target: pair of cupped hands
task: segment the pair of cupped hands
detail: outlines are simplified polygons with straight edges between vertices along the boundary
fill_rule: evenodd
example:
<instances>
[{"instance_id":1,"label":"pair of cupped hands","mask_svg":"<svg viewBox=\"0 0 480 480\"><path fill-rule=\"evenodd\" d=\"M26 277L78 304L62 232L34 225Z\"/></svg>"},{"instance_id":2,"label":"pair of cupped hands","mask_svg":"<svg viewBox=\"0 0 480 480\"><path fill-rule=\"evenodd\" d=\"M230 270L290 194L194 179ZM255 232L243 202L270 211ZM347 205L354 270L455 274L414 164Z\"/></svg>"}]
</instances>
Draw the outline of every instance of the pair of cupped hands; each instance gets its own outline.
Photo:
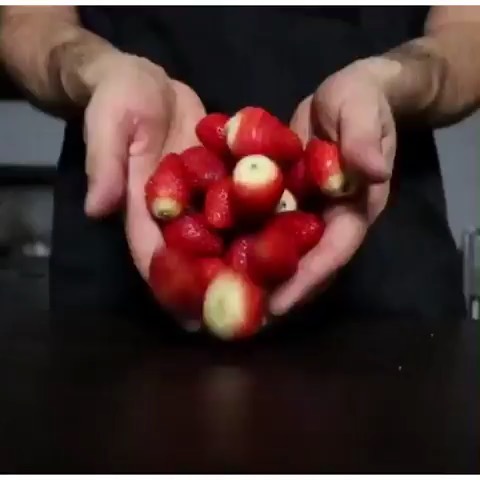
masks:
<instances>
[{"instance_id":1,"label":"pair of cupped hands","mask_svg":"<svg viewBox=\"0 0 480 480\"><path fill-rule=\"evenodd\" d=\"M148 280L149 265L154 250L163 245L161 231L147 210L144 195L144 185L162 156L170 152L179 152L198 143L195 133L195 125L206 113L201 100L190 87L169 77L162 68L143 58L122 54L115 63L115 68L105 74L95 86L85 113L84 135L87 147L86 170L88 178L88 191L85 204L86 214L93 218L101 218L120 209L125 211L125 229L133 261L144 279ZM325 213L326 229L320 243L303 258L294 277L275 291L270 299L270 310L273 315L282 315L320 291L332 276L350 260L366 236L368 229L385 207L388 197L396 145L395 125L390 106L380 84L367 72L354 63L326 78L314 92L300 103L292 117L290 126L305 143L314 135L339 142L344 161L361 177L363 187L360 195L349 202L342 202L329 208Z\"/></svg>"}]
</instances>

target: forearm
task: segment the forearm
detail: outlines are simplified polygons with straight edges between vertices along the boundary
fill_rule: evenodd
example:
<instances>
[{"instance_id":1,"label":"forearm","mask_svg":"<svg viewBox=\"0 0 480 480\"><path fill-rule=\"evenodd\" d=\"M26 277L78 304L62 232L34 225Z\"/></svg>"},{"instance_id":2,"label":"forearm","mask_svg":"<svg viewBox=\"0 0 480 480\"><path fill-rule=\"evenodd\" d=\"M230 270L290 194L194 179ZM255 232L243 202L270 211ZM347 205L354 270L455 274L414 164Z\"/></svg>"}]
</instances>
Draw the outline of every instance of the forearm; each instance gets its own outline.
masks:
<instances>
[{"instance_id":1,"label":"forearm","mask_svg":"<svg viewBox=\"0 0 480 480\"><path fill-rule=\"evenodd\" d=\"M478 24L456 23L426 34L425 36L402 45L381 56L360 61L361 68L367 69L382 86L397 118L405 118L416 119L427 122L433 126L443 126L457 121L471 113L480 106L480 29Z\"/></svg>"},{"instance_id":2,"label":"forearm","mask_svg":"<svg viewBox=\"0 0 480 480\"><path fill-rule=\"evenodd\" d=\"M74 7L4 7L1 14L0 35L0 48L3 61L7 70L14 80L42 107L50 111L56 111L85 106L95 85L117 52L109 43L81 27L78 21Z\"/></svg>"}]
</instances>

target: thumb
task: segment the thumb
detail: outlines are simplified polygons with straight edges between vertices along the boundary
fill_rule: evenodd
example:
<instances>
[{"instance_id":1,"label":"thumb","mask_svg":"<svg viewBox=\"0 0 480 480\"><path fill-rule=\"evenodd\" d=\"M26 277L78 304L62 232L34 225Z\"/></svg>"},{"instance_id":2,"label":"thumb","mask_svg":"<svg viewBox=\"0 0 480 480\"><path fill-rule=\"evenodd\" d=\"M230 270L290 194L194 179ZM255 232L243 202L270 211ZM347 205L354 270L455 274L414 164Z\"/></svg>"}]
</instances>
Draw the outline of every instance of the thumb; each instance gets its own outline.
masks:
<instances>
[{"instance_id":1,"label":"thumb","mask_svg":"<svg viewBox=\"0 0 480 480\"><path fill-rule=\"evenodd\" d=\"M117 120L113 116L106 121L99 122L87 120L85 126L85 138L87 146L86 161L86 171L88 179L88 188L85 203L85 213L91 217L102 217L111 213L117 209L122 201L125 194L125 180L126 174L125 170L129 136L127 130L125 121Z\"/></svg>"},{"instance_id":2,"label":"thumb","mask_svg":"<svg viewBox=\"0 0 480 480\"><path fill-rule=\"evenodd\" d=\"M310 139L312 135L311 128L311 113L312 95L304 99L298 106L292 117L290 124L290 128L298 135L302 142L303 146L307 144Z\"/></svg>"},{"instance_id":3,"label":"thumb","mask_svg":"<svg viewBox=\"0 0 480 480\"><path fill-rule=\"evenodd\" d=\"M388 163L382 148L382 140L385 134L385 130L378 111L371 106L365 105L360 101L356 103L348 105L341 110L339 129L341 150L346 162L370 183L382 183L388 181L391 176L391 167Z\"/></svg>"},{"instance_id":4,"label":"thumb","mask_svg":"<svg viewBox=\"0 0 480 480\"><path fill-rule=\"evenodd\" d=\"M172 80L172 86L175 94L174 98L175 102L175 106L172 119L163 150L163 155L173 152L180 153L184 150L192 146L200 144L195 132L195 128L197 124L206 114L205 109L200 99L190 87L178 81Z\"/></svg>"}]
</instances>

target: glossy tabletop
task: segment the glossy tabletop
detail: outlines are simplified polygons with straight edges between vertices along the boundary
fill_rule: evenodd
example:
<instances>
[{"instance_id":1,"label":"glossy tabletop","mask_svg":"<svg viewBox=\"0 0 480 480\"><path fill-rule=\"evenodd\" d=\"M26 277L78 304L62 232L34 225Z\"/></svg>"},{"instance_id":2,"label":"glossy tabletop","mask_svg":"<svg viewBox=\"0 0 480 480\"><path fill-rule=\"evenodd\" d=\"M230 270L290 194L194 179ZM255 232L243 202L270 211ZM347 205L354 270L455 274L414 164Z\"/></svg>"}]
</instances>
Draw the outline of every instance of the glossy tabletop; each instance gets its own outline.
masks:
<instances>
[{"instance_id":1,"label":"glossy tabletop","mask_svg":"<svg viewBox=\"0 0 480 480\"><path fill-rule=\"evenodd\" d=\"M479 326L475 321L447 321L433 324L409 320L319 322L314 330L299 327L294 334L286 330L268 334L252 342L228 344L189 337L164 335L156 326L134 318L126 319L89 315L51 319L46 314L2 315L0 321L0 471L18 473L111 473L214 472L237 473L264 472L365 472L478 472L480 468L479 431L480 383L479 370Z\"/></svg>"}]
</instances>

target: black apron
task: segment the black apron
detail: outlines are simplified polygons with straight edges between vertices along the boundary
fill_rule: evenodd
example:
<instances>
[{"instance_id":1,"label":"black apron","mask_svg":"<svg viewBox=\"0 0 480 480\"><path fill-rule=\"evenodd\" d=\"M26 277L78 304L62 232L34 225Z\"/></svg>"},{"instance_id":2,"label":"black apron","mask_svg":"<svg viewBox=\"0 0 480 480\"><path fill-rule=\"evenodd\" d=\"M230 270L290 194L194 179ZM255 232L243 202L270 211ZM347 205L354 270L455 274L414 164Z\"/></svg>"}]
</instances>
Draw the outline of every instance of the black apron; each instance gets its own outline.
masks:
<instances>
[{"instance_id":1,"label":"black apron","mask_svg":"<svg viewBox=\"0 0 480 480\"><path fill-rule=\"evenodd\" d=\"M229 114L246 105L261 105L288 123L298 103L309 94L329 75L359 58L381 53L399 44L421 35L428 8L415 7L81 7L79 11L84 26L110 41L121 50L146 57L163 66L170 75L190 85L198 94L209 111L221 111ZM359 317L413 317L435 319L458 317L464 313L460 258L447 223L445 201L438 159L432 131L398 125L398 150L389 203L385 211L371 229L362 247L331 288L300 314L318 322L320 318ZM87 219L83 210L86 187L84 168L85 151L81 121L67 124L64 143L58 167L58 182L56 186L51 275L51 308L57 311L73 309L151 313L160 320L167 316L152 300L147 287L136 272L129 255L120 214L99 222Z\"/></svg>"}]
</instances>

